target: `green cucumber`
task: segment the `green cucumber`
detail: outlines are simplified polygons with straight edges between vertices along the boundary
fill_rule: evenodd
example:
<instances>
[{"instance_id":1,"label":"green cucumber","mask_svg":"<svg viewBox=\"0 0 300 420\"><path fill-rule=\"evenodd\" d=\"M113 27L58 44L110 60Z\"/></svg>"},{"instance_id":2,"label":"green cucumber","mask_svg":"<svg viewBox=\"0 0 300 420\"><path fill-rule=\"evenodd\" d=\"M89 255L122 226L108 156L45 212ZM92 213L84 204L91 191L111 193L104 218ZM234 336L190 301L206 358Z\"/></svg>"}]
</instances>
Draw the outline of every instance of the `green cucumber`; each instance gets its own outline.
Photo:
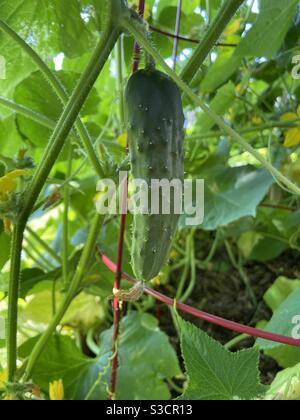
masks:
<instances>
[{"instance_id":1,"label":"green cucumber","mask_svg":"<svg viewBox=\"0 0 300 420\"><path fill-rule=\"evenodd\" d=\"M166 179L170 181L178 178L182 183L184 179L184 152L183 148L184 132L184 116L180 92L176 84L166 75L152 68L148 68L135 73L129 80L126 91L126 96L128 127L128 140L130 153L132 174L134 179L141 179L145 181L151 186L151 179L159 180ZM134 214L133 222L132 250L131 254L133 271L139 281L146 282L152 279L158 275L166 261L175 235L180 215L174 213L174 194L171 192L171 214L162 214L160 207L160 214ZM151 188L149 188L149 197L151 192Z\"/></svg>"}]
</instances>

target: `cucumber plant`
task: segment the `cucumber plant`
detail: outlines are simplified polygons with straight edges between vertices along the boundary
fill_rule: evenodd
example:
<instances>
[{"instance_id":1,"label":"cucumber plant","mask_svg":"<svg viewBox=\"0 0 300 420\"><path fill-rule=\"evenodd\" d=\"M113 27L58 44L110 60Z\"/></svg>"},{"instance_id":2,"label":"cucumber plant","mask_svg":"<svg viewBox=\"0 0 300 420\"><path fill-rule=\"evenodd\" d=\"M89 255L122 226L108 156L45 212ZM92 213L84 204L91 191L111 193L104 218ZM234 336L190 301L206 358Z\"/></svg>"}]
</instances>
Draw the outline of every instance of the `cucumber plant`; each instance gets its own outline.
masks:
<instances>
[{"instance_id":1,"label":"cucumber plant","mask_svg":"<svg viewBox=\"0 0 300 420\"><path fill-rule=\"evenodd\" d=\"M112 144L99 132L103 127L103 115L85 114L86 106L94 85L105 107L105 93L113 80L104 72L104 79L96 83L118 41L122 55L126 47L126 60L119 60L121 67L128 58L129 37L133 38L154 61L161 72L150 64L130 77L125 93L127 110L128 136L132 175L150 185L152 180L184 180L184 118L181 93L185 95L185 103L196 115L201 107L209 120L210 138L216 137L215 124L221 128L221 135L226 135L258 160L284 188L296 195L300 195L299 187L292 182L276 167L219 116L223 111L214 105L211 110L198 95L199 71L229 22L244 0L230 0L216 3L212 8L207 2L209 24L202 41L185 61L181 75L173 71L159 52L149 40L149 27L134 11L129 9L126 0L78 1L70 0L70 20L63 7L55 12L64 14L65 22L52 16L54 25L48 27L36 9L36 17L42 21L43 29L38 32L39 24L35 25L26 41L16 32L31 32L30 10L20 14L21 7L13 14L4 1L0 20L1 44L7 45L9 63L11 54L17 69L20 51L30 62L23 71L9 72L11 79L3 92L8 98L0 97L0 104L14 114L8 121L1 121L1 144L0 167L0 216L3 220L0 225L1 248L10 240L11 253L0 257L1 265L10 261L10 267L4 266L10 284L4 284L4 293L0 290L0 300L8 298L7 323L5 345L7 349L7 388L12 394L18 390L26 391L28 382L33 378L36 366L73 301L82 291L89 288L97 276L89 270L99 263L91 264L100 235L108 225L91 204L87 221L94 217L81 249L77 248L75 258L68 259L68 250L72 249L70 236L75 229L69 229L69 210L74 187L72 169L76 167L80 156L85 155L85 162L90 162L89 176L117 178L117 169L126 164L106 153L106 146ZM18 300L34 282L31 277L34 273L21 270L28 251L28 223L35 211L61 201L59 191L64 188L62 258L58 257L52 274L47 271L47 258L44 279L56 278L63 272L66 280L61 293L63 299L59 305L53 304L53 316L45 331L30 344L30 353L18 358L17 352L18 320ZM151 204L148 210L149 214L136 214L133 220L131 248L132 265L135 276L140 282L133 292L116 291L114 301L115 327L114 342L118 344L120 313L120 306L115 301L140 297L143 286L161 271L167 259L177 227L179 215L175 213L175 203L171 196L170 214L164 214L161 207L157 213L152 214ZM19 93L19 98L28 104L19 104L13 95L20 80L28 76L31 66L38 69L58 98L61 108L55 117L42 107L35 108L36 103L27 100L30 95ZM7 152L7 146L15 135L31 149L29 129L23 132L24 118L52 132L50 137L42 140L48 147L29 151L38 165L21 153L16 161L1 163ZM62 50L66 58L64 70L82 66L86 61L86 56L76 52L78 34L78 45L84 40L84 55L89 45L98 44L73 91L59 72L54 71L52 57ZM202 269L206 265L196 261L197 253L191 239L185 249L192 249L190 261L188 256L178 263L184 269L178 290L183 292L191 272L191 281L183 297L191 296L196 282L196 267ZM61 153L70 142L80 150L80 154L70 153L66 172L61 179L65 161ZM58 22L59 34L53 45L48 44L49 55L41 47L45 34L51 33L51 42ZM252 26L255 19L246 3L240 18ZM123 132L123 120L118 128L116 123L110 133L110 141ZM232 125L250 122L242 111L237 119L232 120ZM116 268L111 266L120 281L122 274L122 258L120 257ZM268 124L261 127L261 131L276 127L276 115ZM288 27L289 19L288 13L279 15L277 19L286 19L282 27ZM220 98L213 88L204 99ZM206 267L214 257L218 242L207 259ZM236 67L236 76L229 80L229 87L233 87L239 72ZM114 345L113 360L118 360L118 346ZM299 94L293 91L285 96L290 100ZM194 134L198 143L200 131L196 125ZM57 189L49 198L49 184ZM184 255L183 246L177 246L179 254ZM143 302L134 304L143 312ZM90 334L88 343L94 348L93 338ZM211 143L207 149L210 154L215 144ZM194 12L194 19L201 19L200 14ZM245 53L245 57L253 56L252 50ZM229 29L234 32L239 20ZM120 89L120 99L123 100L124 89ZM200 168L196 163L192 176ZM90 38L84 35L89 31L94 35ZM54 301L56 283L51 293ZM245 106L251 106L252 102L245 100ZM44 240L44 251L50 248ZM295 121L290 123L290 129L295 128ZM43 53L47 61L43 61L39 53ZM82 27L83 21L85 31L75 31ZM150 204L152 188L148 190ZM290 11L295 2L290 0ZM35 261L40 269L40 258ZM159 201L164 198L160 190ZM0 349L4 342L0 336ZM193 90L189 87L194 78ZM166 296L164 303L171 303ZM78 14L79 3L83 7ZM77 176L82 168L76 168ZM123 77L119 84L123 88ZM18 175L17 183L12 179ZM252 37L256 31L249 31ZM28 277L21 277L23 271ZM287 82L285 89L291 88ZM196 313L189 309L188 314ZM24 364L18 369L21 360ZM213 185L211 192L216 193ZM238 331L245 331L239 326Z\"/></svg>"},{"instance_id":2,"label":"cucumber plant","mask_svg":"<svg viewBox=\"0 0 300 420\"><path fill-rule=\"evenodd\" d=\"M129 80L126 91L126 98L128 122L128 138L131 161L132 178L144 180L149 190L147 214L135 214L133 222L132 245L132 264L134 273L139 281L146 282L157 276L167 258L177 227L179 215L175 213L174 195L171 194L170 214L163 214L162 201L166 199L163 195L162 188L159 192L159 199L160 203L158 214L152 214L151 200L153 191L151 184L153 180L179 180L183 183L184 173L184 150L183 146L184 132L184 117L180 92L176 84L165 74L150 66L145 69L135 73Z\"/></svg>"}]
</instances>

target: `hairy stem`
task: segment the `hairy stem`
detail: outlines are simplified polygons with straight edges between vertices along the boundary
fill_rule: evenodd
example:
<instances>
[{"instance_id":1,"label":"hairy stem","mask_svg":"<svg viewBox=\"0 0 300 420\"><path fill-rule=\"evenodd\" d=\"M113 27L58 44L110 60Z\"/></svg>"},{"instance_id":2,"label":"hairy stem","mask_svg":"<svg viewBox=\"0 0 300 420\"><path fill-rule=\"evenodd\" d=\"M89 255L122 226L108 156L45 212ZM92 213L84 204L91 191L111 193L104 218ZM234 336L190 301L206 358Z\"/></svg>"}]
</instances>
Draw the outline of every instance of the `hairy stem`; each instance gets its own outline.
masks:
<instances>
[{"instance_id":1,"label":"hairy stem","mask_svg":"<svg viewBox=\"0 0 300 420\"><path fill-rule=\"evenodd\" d=\"M7 353L8 381L13 383L17 362L17 330L18 308L19 286L21 263L21 258L23 238L25 223L20 222L14 224L11 246L10 276L8 295L7 331L6 339Z\"/></svg>"},{"instance_id":2,"label":"hairy stem","mask_svg":"<svg viewBox=\"0 0 300 420\"><path fill-rule=\"evenodd\" d=\"M275 128L287 129L299 126L300 118L296 118L292 120L287 122L271 121L261 125L250 127L243 128L238 131L240 135L264 131L265 130L271 130ZM221 131L213 131L203 134L196 135L192 135L187 137L188 140L203 140L220 137L225 134L223 130Z\"/></svg>"},{"instance_id":3,"label":"hairy stem","mask_svg":"<svg viewBox=\"0 0 300 420\"><path fill-rule=\"evenodd\" d=\"M123 47L123 40L122 36L121 36L118 41L117 46L117 51L116 55L117 61L118 76L117 80L118 84L119 106L119 114L121 125L121 132L124 133L126 129L125 112L125 108L124 87L123 62L124 62Z\"/></svg>"},{"instance_id":4,"label":"hairy stem","mask_svg":"<svg viewBox=\"0 0 300 420\"><path fill-rule=\"evenodd\" d=\"M200 44L196 49L192 56L189 60L181 75L181 79L187 83L191 82L199 70L201 66L216 43L226 27L241 5L245 0L226 0L223 6L209 28L204 38Z\"/></svg>"},{"instance_id":5,"label":"hairy stem","mask_svg":"<svg viewBox=\"0 0 300 420\"><path fill-rule=\"evenodd\" d=\"M105 64L119 36L120 30L118 27L112 29L111 22L112 15L111 12L107 23L105 31L98 44L88 66L79 81L50 139L39 166L35 173L25 196L21 210L15 223L13 238L11 248L11 266L8 302L8 315L9 319L7 352L8 354L8 376L10 381L13 382L15 377L17 353L17 333L18 311L18 296L21 262L22 245L25 227L30 216L35 203L49 175L52 168L62 149L75 121L97 78ZM106 6L111 10L111 4L109 1Z\"/></svg>"}]
</instances>

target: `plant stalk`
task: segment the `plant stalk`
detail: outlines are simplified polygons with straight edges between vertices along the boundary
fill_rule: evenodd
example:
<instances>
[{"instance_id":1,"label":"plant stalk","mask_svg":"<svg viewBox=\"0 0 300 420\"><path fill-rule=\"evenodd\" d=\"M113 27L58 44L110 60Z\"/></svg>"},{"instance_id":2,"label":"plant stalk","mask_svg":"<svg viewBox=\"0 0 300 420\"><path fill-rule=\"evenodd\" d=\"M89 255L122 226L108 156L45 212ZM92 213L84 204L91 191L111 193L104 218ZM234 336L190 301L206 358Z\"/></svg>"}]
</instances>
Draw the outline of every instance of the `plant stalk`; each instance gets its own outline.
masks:
<instances>
[{"instance_id":1,"label":"plant stalk","mask_svg":"<svg viewBox=\"0 0 300 420\"><path fill-rule=\"evenodd\" d=\"M189 84L197 74L201 66L219 39L225 29L227 25L235 14L244 1L245 0L226 0L223 6L219 12L215 19L210 26L205 36L202 41L196 49L192 56L189 60L186 66L181 74L181 78L185 83Z\"/></svg>"}]
</instances>

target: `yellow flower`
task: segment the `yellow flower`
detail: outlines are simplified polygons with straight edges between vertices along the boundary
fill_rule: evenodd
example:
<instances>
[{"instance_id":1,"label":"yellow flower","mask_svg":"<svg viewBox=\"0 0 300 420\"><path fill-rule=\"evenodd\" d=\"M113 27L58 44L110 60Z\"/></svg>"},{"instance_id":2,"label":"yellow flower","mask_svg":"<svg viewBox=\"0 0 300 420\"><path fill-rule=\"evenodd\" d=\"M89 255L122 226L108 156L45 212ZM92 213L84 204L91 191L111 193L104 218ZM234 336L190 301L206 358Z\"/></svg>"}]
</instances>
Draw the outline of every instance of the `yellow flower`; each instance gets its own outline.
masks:
<instances>
[{"instance_id":1,"label":"yellow flower","mask_svg":"<svg viewBox=\"0 0 300 420\"><path fill-rule=\"evenodd\" d=\"M64 400L64 388L63 381L61 378L60 380L52 382L49 387L49 392L50 400L55 401L60 401Z\"/></svg>"},{"instance_id":2,"label":"yellow flower","mask_svg":"<svg viewBox=\"0 0 300 420\"><path fill-rule=\"evenodd\" d=\"M242 18L237 18L229 25L225 33L226 36L232 35L238 33L241 27L241 24L243 20Z\"/></svg>"},{"instance_id":3,"label":"yellow flower","mask_svg":"<svg viewBox=\"0 0 300 420\"><path fill-rule=\"evenodd\" d=\"M280 121L284 123L285 122L289 122L294 120L298 118L299 122L297 122L297 127L290 128L285 131L285 136L284 147L288 148L299 145L300 144L300 107L299 105L296 113L288 112L281 116Z\"/></svg>"},{"instance_id":4,"label":"yellow flower","mask_svg":"<svg viewBox=\"0 0 300 420\"><path fill-rule=\"evenodd\" d=\"M169 257L174 260L177 260L180 255L177 251L177 250L173 248L170 252L170 253Z\"/></svg>"},{"instance_id":5,"label":"yellow flower","mask_svg":"<svg viewBox=\"0 0 300 420\"><path fill-rule=\"evenodd\" d=\"M24 176L27 174L27 170L15 170L0 178L0 197L13 192L16 190L17 186L17 178Z\"/></svg>"},{"instance_id":6,"label":"yellow flower","mask_svg":"<svg viewBox=\"0 0 300 420\"><path fill-rule=\"evenodd\" d=\"M159 275L157 276L151 280L151 284L154 286L160 286L161 282L161 279Z\"/></svg>"},{"instance_id":7,"label":"yellow flower","mask_svg":"<svg viewBox=\"0 0 300 420\"><path fill-rule=\"evenodd\" d=\"M5 389L5 383L7 380L7 369L4 369L0 371L0 391L4 391Z\"/></svg>"},{"instance_id":8,"label":"yellow flower","mask_svg":"<svg viewBox=\"0 0 300 420\"><path fill-rule=\"evenodd\" d=\"M124 148L128 147L127 146L127 135L128 134L124 133L120 135L117 140L117 143Z\"/></svg>"},{"instance_id":9,"label":"yellow flower","mask_svg":"<svg viewBox=\"0 0 300 420\"><path fill-rule=\"evenodd\" d=\"M146 20L148 20L150 18L151 14L151 9L149 5L145 5L144 18ZM134 7L135 10L138 10L139 4L139 0L131 0L129 3L130 7Z\"/></svg>"},{"instance_id":10,"label":"yellow flower","mask_svg":"<svg viewBox=\"0 0 300 420\"><path fill-rule=\"evenodd\" d=\"M262 120L260 116L256 115L255 114L252 118L252 122L254 125L258 125L262 124L263 121Z\"/></svg>"}]
</instances>

